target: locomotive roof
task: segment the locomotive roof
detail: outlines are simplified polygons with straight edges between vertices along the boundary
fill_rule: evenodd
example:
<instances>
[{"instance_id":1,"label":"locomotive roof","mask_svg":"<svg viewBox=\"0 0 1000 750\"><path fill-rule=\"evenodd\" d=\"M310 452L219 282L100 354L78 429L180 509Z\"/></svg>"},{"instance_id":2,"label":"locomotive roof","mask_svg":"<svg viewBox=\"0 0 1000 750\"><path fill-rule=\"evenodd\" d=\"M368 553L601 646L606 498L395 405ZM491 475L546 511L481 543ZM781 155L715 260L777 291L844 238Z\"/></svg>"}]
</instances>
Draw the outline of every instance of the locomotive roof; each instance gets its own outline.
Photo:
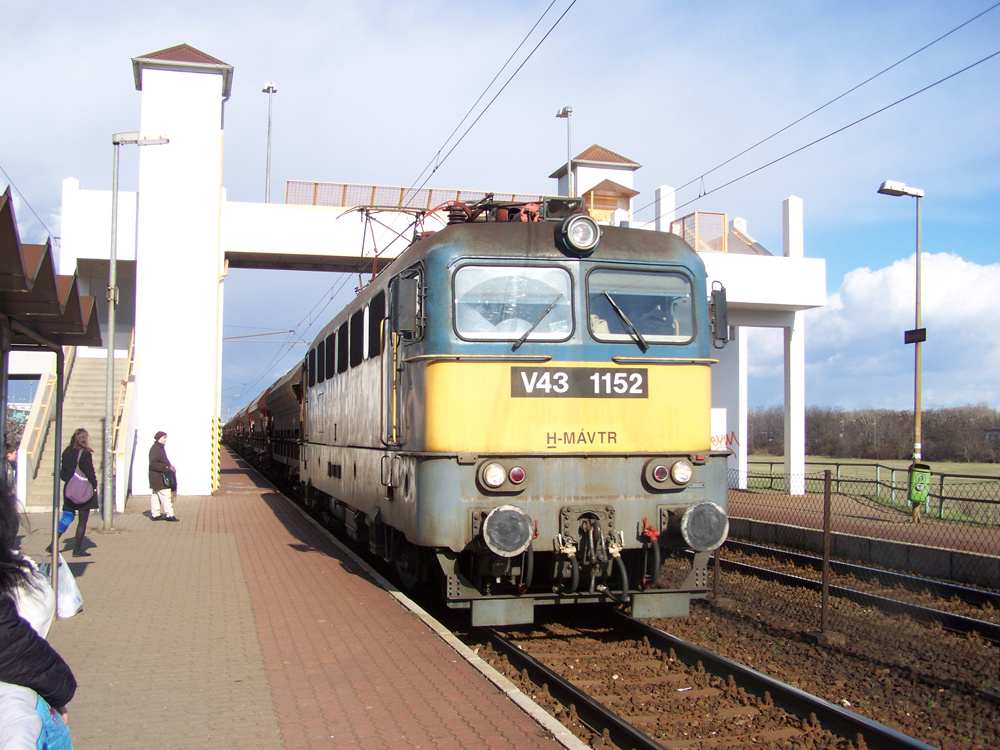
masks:
<instances>
[{"instance_id":1,"label":"locomotive roof","mask_svg":"<svg viewBox=\"0 0 1000 750\"><path fill-rule=\"evenodd\" d=\"M670 263L701 270L703 262L694 250L679 236L671 233L617 227L601 226L602 238L593 254L585 258L570 257L559 250L555 239L561 225L558 221L537 222L473 222L452 224L413 243L382 270L375 281L364 289L355 300L332 317L316 336L313 345L330 334L344 322L349 311L368 300L388 283L390 277L431 255L447 254L455 258L502 258L557 262L596 262L607 261L657 264Z\"/></svg>"},{"instance_id":2,"label":"locomotive roof","mask_svg":"<svg viewBox=\"0 0 1000 750\"><path fill-rule=\"evenodd\" d=\"M687 265L700 262L694 250L679 236L671 233L605 226L601 226L602 238L593 254L583 259L573 258L562 253L556 245L556 236L561 226L561 222L548 221L544 222L518 222L496 223L479 222L455 224L420 240L402 253L394 264L405 265L436 250L447 248L456 255L503 257L537 260L585 261L596 262L603 260L630 261L642 263L679 263Z\"/></svg>"}]
</instances>

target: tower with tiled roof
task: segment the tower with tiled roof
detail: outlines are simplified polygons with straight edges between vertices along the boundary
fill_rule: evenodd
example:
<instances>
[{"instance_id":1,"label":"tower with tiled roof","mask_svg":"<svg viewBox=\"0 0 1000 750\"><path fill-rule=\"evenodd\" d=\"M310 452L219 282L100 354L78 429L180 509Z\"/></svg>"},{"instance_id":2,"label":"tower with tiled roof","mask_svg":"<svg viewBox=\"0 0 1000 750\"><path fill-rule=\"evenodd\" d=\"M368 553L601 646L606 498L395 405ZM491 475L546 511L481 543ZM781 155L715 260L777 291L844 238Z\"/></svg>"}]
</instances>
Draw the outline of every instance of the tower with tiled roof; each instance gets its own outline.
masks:
<instances>
[{"instance_id":1,"label":"tower with tiled roof","mask_svg":"<svg viewBox=\"0 0 1000 750\"><path fill-rule=\"evenodd\" d=\"M631 219L631 199L638 194L633 188L633 175L642 165L601 146L595 144L585 150L571 160L573 175L577 195L583 198L592 216L600 222L618 224ZM561 195L568 194L567 165L563 164L549 176L559 180L558 190Z\"/></svg>"}]
</instances>

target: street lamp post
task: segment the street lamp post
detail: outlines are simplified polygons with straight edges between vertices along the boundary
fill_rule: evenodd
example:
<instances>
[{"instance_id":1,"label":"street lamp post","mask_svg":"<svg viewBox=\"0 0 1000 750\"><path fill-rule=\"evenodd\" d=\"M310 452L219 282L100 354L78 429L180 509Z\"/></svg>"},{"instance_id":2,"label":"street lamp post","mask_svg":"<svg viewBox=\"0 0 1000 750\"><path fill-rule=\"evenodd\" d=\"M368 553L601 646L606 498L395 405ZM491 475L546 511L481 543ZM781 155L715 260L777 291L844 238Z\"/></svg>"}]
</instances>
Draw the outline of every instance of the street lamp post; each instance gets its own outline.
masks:
<instances>
[{"instance_id":1,"label":"street lamp post","mask_svg":"<svg viewBox=\"0 0 1000 750\"><path fill-rule=\"evenodd\" d=\"M904 333L905 344L915 344L914 377L914 432L913 463L910 469L910 499L913 506L913 517L918 523L920 503L916 501L914 493L915 482L926 498L926 483L929 479L930 467L920 463L922 459L921 413L922 367L921 345L926 339L926 329L922 328L921 311L921 202L925 190L908 186L904 183L896 181L884 181L878 190L879 194L894 196L908 196L916 198L916 244L915 267L915 328Z\"/></svg>"},{"instance_id":2,"label":"street lamp post","mask_svg":"<svg viewBox=\"0 0 1000 750\"><path fill-rule=\"evenodd\" d=\"M905 343L915 344L915 369L914 402L915 420L913 457L914 461L920 461L922 456L921 433L921 343L926 340L926 329L921 328L921 200L924 195L924 190L908 186L903 183L895 181L884 181L877 193L893 196L910 196L916 198L916 251L915 264L916 270L915 293L915 330L905 332Z\"/></svg>"},{"instance_id":3,"label":"street lamp post","mask_svg":"<svg viewBox=\"0 0 1000 750\"><path fill-rule=\"evenodd\" d=\"M571 106L564 106L556 115L557 118L566 119L567 123L567 182L568 196L571 198L575 197L573 181L571 147L571 117L573 110Z\"/></svg>"},{"instance_id":4,"label":"street lamp post","mask_svg":"<svg viewBox=\"0 0 1000 750\"><path fill-rule=\"evenodd\" d=\"M267 82L261 92L268 94L268 122L267 141L266 164L266 178L265 203L269 203L270 189L271 149L271 143L272 103L273 95L277 90L273 82Z\"/></svg>"},{"instance_id":5,"label":"street lamp post","mask_svg":"<svg viewBox=\"0 0 1000 750\"><path fill-rule=\"evenodd\" d=\"M144 135L137 132L113 133L112 140L114 148L112 198L112 218L107 295L108 305L108 319L106 381L106 392L104 436L102 521L105 529L110 529L113 524L113 504L114 500L113 481L113 406L114 354L116 315L116 307L118 299L117 278L117 244L119 149L121 145L135 144L140 146L165 144L170 141L163 135Z\"/></svg>"}]
</instances>

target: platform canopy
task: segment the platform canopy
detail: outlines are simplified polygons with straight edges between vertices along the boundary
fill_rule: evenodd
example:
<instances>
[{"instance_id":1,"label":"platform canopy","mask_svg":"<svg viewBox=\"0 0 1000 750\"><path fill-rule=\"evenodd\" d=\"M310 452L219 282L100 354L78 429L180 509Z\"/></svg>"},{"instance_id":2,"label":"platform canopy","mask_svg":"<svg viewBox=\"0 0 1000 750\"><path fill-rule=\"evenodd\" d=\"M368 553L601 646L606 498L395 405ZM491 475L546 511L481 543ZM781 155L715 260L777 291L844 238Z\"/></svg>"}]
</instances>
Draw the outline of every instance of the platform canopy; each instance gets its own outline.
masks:
<instances>
[{"instance_id":1,"label":"platform canopy","mask_svg":"<svg viewBox=\"0 0 1000 750\"><path fill-rule=\"evenodd\" d=\"M0 315L4 315L11 324L10 348L54 345L61 346L103 346L94 297L80 294L76 276L56 275L51 245L21 244L9 186L0 197Z\"/></svg>"}]
</instances>

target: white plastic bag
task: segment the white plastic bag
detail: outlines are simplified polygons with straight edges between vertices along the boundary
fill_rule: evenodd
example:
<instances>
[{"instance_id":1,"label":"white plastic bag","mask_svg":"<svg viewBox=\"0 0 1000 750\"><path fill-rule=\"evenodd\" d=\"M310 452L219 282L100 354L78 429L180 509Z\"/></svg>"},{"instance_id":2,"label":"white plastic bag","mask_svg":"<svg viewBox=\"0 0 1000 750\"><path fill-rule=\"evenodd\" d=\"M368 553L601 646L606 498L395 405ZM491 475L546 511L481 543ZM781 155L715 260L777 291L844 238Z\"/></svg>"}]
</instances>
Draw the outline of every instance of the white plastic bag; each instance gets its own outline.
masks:
<instances>
[{"instance_id":1,"label":"white plastic bag","mask_svg":"<svg viewBox=\"0 0 1000 750\"><path fill-rule=\"evenodd\" d=\"M82 608L83 603L82 596L68 565L61 554L59 554L59 562L57 586L57 616L61 619L67 619L78 613Z\"/></svg>"},{"instance_id":2,"label":"white plastic bag","mask_svg":"<svg viewBox=\"0 0 1000 750\"><path fill-rule=\"evenodd\" d=\"M26 582L14 588L13 595L19 615L29 623L41 637L45 638L56 613L56 596L49 583L49 576L50 566L47 562L37 565L30 557L22 556L31 565L31 571Z\"/></svg>"}]
</instances>

